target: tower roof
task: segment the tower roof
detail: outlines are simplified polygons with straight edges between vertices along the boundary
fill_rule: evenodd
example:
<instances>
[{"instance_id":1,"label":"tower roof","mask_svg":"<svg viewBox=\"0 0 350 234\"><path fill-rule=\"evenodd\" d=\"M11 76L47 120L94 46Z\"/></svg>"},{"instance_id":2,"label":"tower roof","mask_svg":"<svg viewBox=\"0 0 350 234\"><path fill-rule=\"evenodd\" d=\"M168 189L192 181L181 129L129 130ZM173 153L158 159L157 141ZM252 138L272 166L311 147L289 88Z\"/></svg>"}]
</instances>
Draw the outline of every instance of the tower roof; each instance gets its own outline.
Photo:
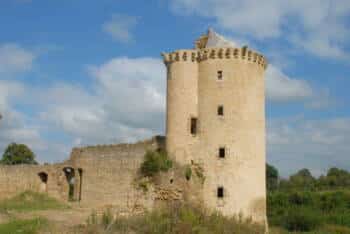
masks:
<instances>
[{"instance_id":1,"label":"tower roof","mask_svg":"<svg viewBox=\"0 0 350 234\"><path fill-rule=\"evenodd\" d=\"M207 34L203 35L198 39L197 39L195 43L195 47L198 49L208 48L219 47L230 47L234 48L237 47L236 43L235 43L232 41L227 39L223 36L215 32L213 29L209 28Z\"/></svg>"}]
</instances>

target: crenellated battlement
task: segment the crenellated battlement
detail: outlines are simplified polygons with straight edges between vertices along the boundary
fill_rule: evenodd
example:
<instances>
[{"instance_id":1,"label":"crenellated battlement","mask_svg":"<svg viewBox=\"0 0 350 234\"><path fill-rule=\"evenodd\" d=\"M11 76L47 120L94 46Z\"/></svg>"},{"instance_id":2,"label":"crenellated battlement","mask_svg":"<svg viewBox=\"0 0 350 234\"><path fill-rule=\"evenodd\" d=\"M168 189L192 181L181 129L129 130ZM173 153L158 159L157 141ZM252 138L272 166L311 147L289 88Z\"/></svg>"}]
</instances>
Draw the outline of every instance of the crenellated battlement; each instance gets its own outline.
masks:
<instances>
[{"instance_id":1,"label":"crenellated battlement","mask_svg":"<svg viewBox=\"0 0 350 234\"><path fill-rule=\"evenodd\" d=\"M163 58L164 63L167 64L175 62L180 62L178 61L185 62L197 62L198 60L199 54L199 50L179 50L169 53L163 53L161 54Z\"/></svg>"},{"instance_id":2,"label":"crenellated battlement","mask_svg":"<svg viewBox=\"0 0 350 234\"><path fill-rule=\"evenodd\" d=\"M239 59L244 60L248 62L256 63L261 66L265 69L267 68L268 62L266 58L262 55L245 47L240 48L209 48L189 50L180 50L169 53L162 53L164 63L169 64L175 62L199 62L204 61L210 59Z\"/></svg>"}]
</instances>

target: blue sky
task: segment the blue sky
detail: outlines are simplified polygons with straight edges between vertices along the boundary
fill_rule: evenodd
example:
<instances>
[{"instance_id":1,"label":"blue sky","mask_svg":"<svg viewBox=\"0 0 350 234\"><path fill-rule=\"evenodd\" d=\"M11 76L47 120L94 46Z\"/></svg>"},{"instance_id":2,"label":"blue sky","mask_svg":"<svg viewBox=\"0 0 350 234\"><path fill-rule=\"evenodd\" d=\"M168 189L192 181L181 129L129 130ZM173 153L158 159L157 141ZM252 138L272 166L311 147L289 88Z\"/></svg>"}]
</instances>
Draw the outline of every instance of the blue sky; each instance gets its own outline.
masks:
<instances>
[{"instance_id":1,"label":"blue sky","mask_svg":"<svg viewBox=\"0 0 350 234\"><path fill-rule=\"evenodd\" d=\"M33 149L41 162L56 162L67 158L73 146L135 141L157 134L164 134L165 88L165 70L160 57L160 52L193 47L193 41L210 27L240 45L246 45L263 53L271 63L266 72L268 161L278 167L284 176L304 167L310 168L315 175L320 175L333 165L350 170L350 112L349 107L350 95L348 91L350 84L349 70L350 66L350 2L341 0L289 1L268 0L263 2L251 0L184 0L124 1L118 0L82 1L5 0L0 2L0 112L3 116L0 125L0 152L11 142L26 143Z\"/></svg>"}]
</instances>

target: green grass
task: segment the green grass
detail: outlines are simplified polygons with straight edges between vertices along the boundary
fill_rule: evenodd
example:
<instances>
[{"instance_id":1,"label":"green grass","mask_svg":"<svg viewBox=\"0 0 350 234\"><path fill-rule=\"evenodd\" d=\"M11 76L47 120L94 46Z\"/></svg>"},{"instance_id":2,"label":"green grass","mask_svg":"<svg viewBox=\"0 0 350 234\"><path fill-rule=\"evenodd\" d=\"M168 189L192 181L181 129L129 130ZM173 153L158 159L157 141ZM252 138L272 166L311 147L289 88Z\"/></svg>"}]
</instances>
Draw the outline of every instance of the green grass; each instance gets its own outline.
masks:
<instances>
[{"instance_id":1,"label":"green grass","mask_svg":"<svg viewBox=\"0 0 350 234\"><path fill-rule=\"evenodd\" d=\"M42 218L34 218L36 219L24 220L10 220L12 221L6 223L0 224L0 233L5 234L19 234L17 233L26 234L34 234L38 233L39 230L47 225L47 220L46 220Z\"/></svg>"},{"instance_id":2,"label":"green grass","mask_svg":"<svg viewBox=\"0 0 350 234\"><path fill-rule=\"evenodd\" d=\"M26 192L21 193L11 198L0 201L0 212L3 211L33 211L38 210L59 209L63 209L68 208L68 206L60 202L55 199L50 197L45 194L38 193L30 191L26 191Z\"/></svg>"}]
</instances>

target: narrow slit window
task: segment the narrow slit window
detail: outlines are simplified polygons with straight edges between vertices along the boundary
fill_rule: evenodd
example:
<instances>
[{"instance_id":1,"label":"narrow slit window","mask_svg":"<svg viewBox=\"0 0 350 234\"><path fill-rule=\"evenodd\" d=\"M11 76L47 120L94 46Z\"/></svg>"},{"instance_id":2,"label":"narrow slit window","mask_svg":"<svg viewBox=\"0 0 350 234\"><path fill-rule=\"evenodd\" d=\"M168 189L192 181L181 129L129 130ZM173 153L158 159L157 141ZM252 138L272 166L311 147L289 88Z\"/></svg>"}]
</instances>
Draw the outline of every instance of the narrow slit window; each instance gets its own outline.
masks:
<instances>
[{"instance_id":1,"label":"narrow slit window","mask_svg":"<svg viewBox=\"0 0 350 234\"><path fill-rule=\"evenodd\" d=\"M217 197L219 198L223 198L224 196L224 188L222 187L218 187L217 190Z\"/></svg>"},{"instance_id":2,"label":"narrow slit window","mask_svg":"<svg viewBox=\"0 0 350 234\"><path fill-rule=\"evenodd\" d=\"M219 157L221 158L225 158L226 155L224 154L226 154L225 149L224 147L220 147L219 150Z\"/></svg>"},{"instance_id":3,"label":"narrow slit window","mask_svg":"<svg viewBox=\"0 0 350 234\"><path fill-rule=\"evenodd\" d=\"M197 118L191 118L191 122L190 131L192 135L196 135L197 133Z\"/></svg>"},{"instance_id":4,"label":"narrow slit window","mask_svg":"<svg viewBox=\"0 0 350 234\"><path fill-rule=\"evenodd\" d=\"M217 70L217 78L218 80L222 80L223 78L223 71L219 70L218 72Z\"/></svg>"},{"instance_id":5,"label":"narrow slit window","mask_svg":"<svg viewBox=\"0 0 350 234\"><path fill-rule=\"evenodd\" d=\"M220 107L219 105L217 109L217 113L219 116L223 116L224 114L224 108L221 104Z\"/></svg>"}]
</instances>

